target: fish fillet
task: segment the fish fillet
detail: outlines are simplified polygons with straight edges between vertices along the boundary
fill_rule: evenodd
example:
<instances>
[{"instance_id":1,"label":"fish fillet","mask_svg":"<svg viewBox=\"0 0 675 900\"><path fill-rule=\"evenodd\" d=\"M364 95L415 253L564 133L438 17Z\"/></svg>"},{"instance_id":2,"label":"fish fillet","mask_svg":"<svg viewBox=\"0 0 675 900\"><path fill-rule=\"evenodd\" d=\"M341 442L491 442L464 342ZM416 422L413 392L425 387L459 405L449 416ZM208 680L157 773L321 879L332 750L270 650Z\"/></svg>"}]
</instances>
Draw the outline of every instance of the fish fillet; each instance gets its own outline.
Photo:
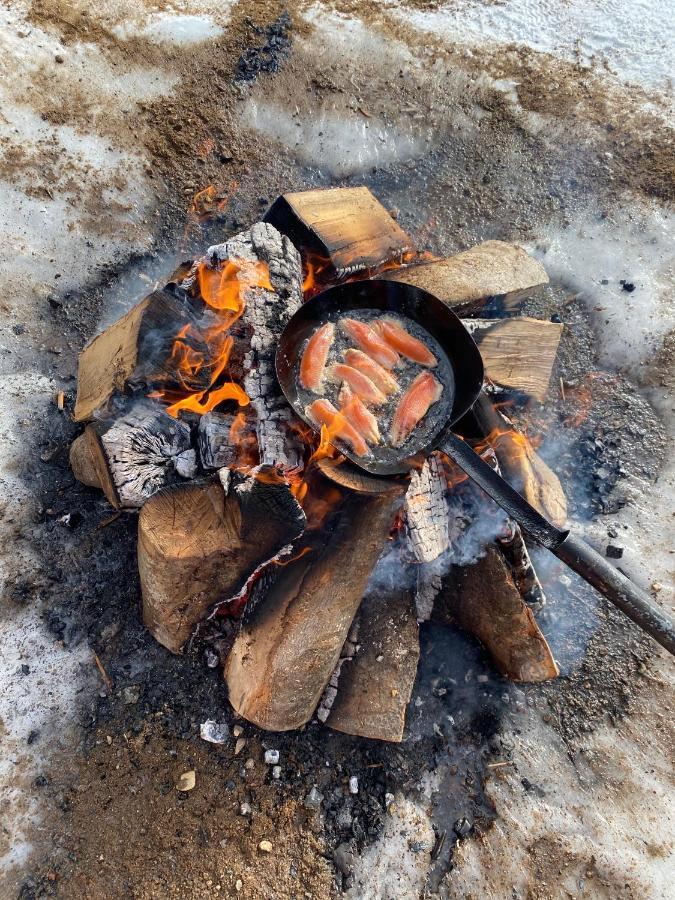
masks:
<instances>
[{"instance_id":1,"label":"fish fillet","mask_svg":"<svg viewBox=\"0 0 675 900\"><path fill-rule=\"evenodd\" d=\"M378 421L357 395L353 393L349 386L345 382L340 390L339 397L340 410L350 424L370 443L379 443L380 439Z\"/></svg>"},{"instance_id":2,"label":"fish fillet","mask_svg":"<svg viewBox=\"0 0 675 900\"><path fill-rule=\"evenodd\" d=\"M360 350L350 348L344 354L345 362L350 366L358 370L368 377L382 393L388 396L399 391L399 384L389 371L375 361L367 354Z\"/></svg>"},{"instance_id":3,"label":"fish fillet","mask_svg":"<svg viewBox=\"0 0 675 900\"><path fill-rule=\"evenodd\" d=\"M431 368L435 367L438 361L425 344L420 340L412 336L397 319L383 318L376 321L374 326L387 344L393 349L407 358L426 367Z\"/></svg>"},{"instance_id":4,"label":"fish fillet","mask_svg":"<svg viewBox=\"0 0 675 900\"><path fill-rule=\"evenodd\" d=\"M313 333L308 342L301 361L299 379L302 386L307 389L315 392L320 389L329 352L334 339L335 327L333 323L328 322Z\"/></svg>"},{"instance_id":5,"label":"fish fillet","mask_svg":"<svg viewBox=\"0 0 675 900\"><path fill-rule=\"evenodd\" d=\"M391 429L390 439L392 447L400 447L426 414L431 406L439 400L443 390L441 385L430 372L422 372L414 380L400 401L393 418Z\"/></svg>"},{"instance_id":6,"label":"fish fillet","mask_svg":"<svg viewBox=\"0 0 675 900\"><path fill-rule=\"evenodd\" d=\"M364 351L374 360L387 369L393 369L399 362L399 356L370 325L351 318L343 318L339 324L341 329Z\"/></svg>"},{"instance_id":7,"label":"fish fillet","mask_svg":"<svg viewBox=\"0 0 675 900\"><path fill-rule=\"evenodd\" d=\"M364 456L369 454L370 450L364 438L347 420L345 415L341 413L327 399L318 399L305 408L305 416L317 426L326 425L329 431L329 441L337 437L349 444L358 456Z\"/></svg>"},{"instance_id":8,"label":"fish fillet","mask_svg":"<svg viewBox=\"0 0 675 900\"><path fill-rule=\"evenodd\" d=\"M328 374L331 381L338 383L346 382L355 394L357 394L365 403L373 405L380 405L386 402L386 397L365 374L354 368L344 364L339 363L330 367Z\"/></svg>"}]
</instances>

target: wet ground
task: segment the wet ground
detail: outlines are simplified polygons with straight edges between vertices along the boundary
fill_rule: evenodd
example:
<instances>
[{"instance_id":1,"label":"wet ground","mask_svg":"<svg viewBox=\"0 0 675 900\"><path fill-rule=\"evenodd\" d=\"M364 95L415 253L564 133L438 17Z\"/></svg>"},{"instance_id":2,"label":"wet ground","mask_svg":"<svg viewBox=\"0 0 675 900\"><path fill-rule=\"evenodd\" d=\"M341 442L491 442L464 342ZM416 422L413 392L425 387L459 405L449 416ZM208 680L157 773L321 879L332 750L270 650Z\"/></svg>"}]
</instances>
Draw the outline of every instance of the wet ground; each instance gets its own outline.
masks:
<instances>
[{"instance_id":1,"label":"wet ground","mask_svg":"<svg viewBox=\"0 0 675 900\"><path fill-rule=\"evenodd\" d=\"M406 741L399 748L352 739L312 724L300 733L272 737L244 724L245 748L237 755L224 686L200 647L178 659L155 644L140 625L134 516L115 517L101 496L75 483L67 466L77 355L84 342L170 272L174 264L251 222L283 191L318 185L368 184L420 246L447 253L492 236L522 242L541 257L554 282L525 301L528 315L558 316L566 325L548 404L519 411L543 438L541 453L561 473L574 515L598 543L624 546L623 565L661 600L672 603L672 476L667 445L672 398L672 289L668 281L672 153L664 91L592 61L511 44L469 45L448 30L419 31L409 23L438 5L345 3L289 8L277 3L190 4L190 9L42 1L5 7L1 183L5 201L2 345L3 686L0 695L3 897L330 897L346 891L355 897L568 897L667 897L673 826L666 798L672 786L672 667L661 653L610 607L541 555L550 601L540 619L564 675L545 687L516 687L496 678L481 650L469 639L428 625ZM214 183L223 202L221 211L201 223L189 204L195 192ZM209 718L230 724L230 737L221 747L199 740L199 724ZM280 778L262 761L265 747L280 750ZM175 791L181 773L196 771L194 791ZM58 390L66 392L64 412L53 401ZM100 678L94 652L111 682Z\"/></svg>"}]
</instances>

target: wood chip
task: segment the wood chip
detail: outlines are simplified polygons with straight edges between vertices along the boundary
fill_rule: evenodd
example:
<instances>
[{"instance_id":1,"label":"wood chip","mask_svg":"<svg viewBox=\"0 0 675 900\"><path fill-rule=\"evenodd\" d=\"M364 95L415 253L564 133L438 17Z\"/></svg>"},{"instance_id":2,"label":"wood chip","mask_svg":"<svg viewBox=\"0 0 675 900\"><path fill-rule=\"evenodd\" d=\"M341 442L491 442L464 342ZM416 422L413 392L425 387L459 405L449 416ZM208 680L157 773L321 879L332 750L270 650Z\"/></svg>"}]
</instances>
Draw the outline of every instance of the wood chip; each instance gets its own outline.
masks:
<instances>
[{"instance_id":1,"label":"wood chip","mask_svg":"<svg viewBox=\"0 0 675 900\"><path fill-rule=\"evenodd\" d=\"M273 848L272 843L268 840L261 840L258 846L260 851L267 853L271 853Z\"/></svg>"},{"instance_id":2,"label":"wood chip","mask_svg":"<svg viewBox=\"0 0 675 900\"><path fill-rule=\"evenodd\" d=\"M195 787L196 781L196 774L195 770L190 770L181 775L176 785L177 791L186 792L191 790Z\"/></svg>"}]
</instances>

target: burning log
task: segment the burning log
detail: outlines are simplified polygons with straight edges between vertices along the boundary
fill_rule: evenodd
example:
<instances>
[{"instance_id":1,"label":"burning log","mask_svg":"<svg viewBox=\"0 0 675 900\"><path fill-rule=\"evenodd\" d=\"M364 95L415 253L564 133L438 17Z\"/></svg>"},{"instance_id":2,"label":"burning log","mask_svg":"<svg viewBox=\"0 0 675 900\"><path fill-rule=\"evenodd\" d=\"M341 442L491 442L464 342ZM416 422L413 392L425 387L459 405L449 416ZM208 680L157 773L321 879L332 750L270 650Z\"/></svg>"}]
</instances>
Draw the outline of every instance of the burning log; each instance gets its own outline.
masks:
<instances>
[{"instance_id":1,"label":"burning log","mask_svg":"<svg viewBox=\"0 0 675 900\"><path fill-rule=\"evenodd\" d=\"M405 507L410 544L417 560L422 563L432 562L448 549L450 545L447 504L445 497L447 486L442 464L438 454L428 457L421 471L413 473L406 496Z\"/></svg>"},{"instance_id":2,"label":"burning log","mask_svg":"<svg viewBox=\"0 0 675 900\"><path fill-rule=\"evenodd\" d=\"M74 454L75 474L90 478L89 483L101 487L108 501L116 508L138 508L156 492L185 478L193 478L197 471L196 454L191 445L191 434L189 426L167 415L161 407L153 403L139 401L129 412L110 423L95 422L86 427L82 442ZM93 472L89 471L84 458L86 451Z\"/></svg>"},{"instance_id":3,"label":"burning log","mask_svg":"<svg viewBox=\"0 0 675 900\"><path fill-rule=\"evenodd\" d=\"M328 688L326 693L335 691L326 720L329 727L344 733L399 743L403 739L406 711L413 690L420 652L418 627L410 591L385 594L370 594L364 599L354 626L355 635L350 635L346 656L342 659L336 685Z\"/></svg>"},{"instance_id":4,"label":"burning log","mask_svg":"<svg viewBox=\"0 0 675 900\"><path fill-rule=\"evenodd\" d=\"M240 233L222 244L211 247L208 251L208 258L215 263L222 263L232 259L241 259L253 262L264 261L268 266L274 294L263 288L251 286L244 293L245 305L241 321L251 329L250 348L244 359L244 388L257 415L257 434L261 465L279 465L285 469L293 469L302 465L304 448L297 436L295 416L285 400L276 380L274 361L278 340L286 323L302 302L302 268L299 254L289 239L281 235L271 224L257 223L248 231Z\"/></svg>"},{"instance_id":5,"label":"burning log","mask_svg":"<svg viewBox=\"0 0 675 900\"><path fill-rule=\"evenodd\" d=\"M471 321L464 323L471 327L485 364L486 375L493 382L501 387L524 392L543 402L547 397L551 375L563 329L562 324L521 316L496 321L490 320Z\"/></svg>"},{"instance_id":6,"label":"burning log","mask_svg":"<svg viewBox=\"0 0 675 900\"><path fill-rule=\"evenodd\" d=\"M120 319L88 343L80 355L78 365L78 382L74 418L78 422L88 421L105 408L113 397L124 392L129 381L140 366L144 375L161 377L166 372L162 366L170 357L175 334L183 324L195 322L196 312L184 295L170 282L164 290L155 291L142 300Z\"/></svg>"},{"instance_id":7,"label":"burning log","mask_svg":"<svg viewBox=\"0 0 675 900\"><path fill-rule=\"evenodd\" d=\"M348 274L378 267L391 260L400 260L404 253L412 248L411 240L367 187L314 189L313 190L286 194L278 198L265 216L265 221L272 224L291 239L296 246L305 248L330 264L332 277L342 278Z\"/></svg>"},{"instance_id":8,"label":"burning log","mask_svg":"<svg viewBox=\"0 0 675 900\"><path fill-rule=\"evenodd\" d=\"M548 645L530 610L523 601L501 553L494 547L489 547L485 556L472 565L454 568L445 580L437 602L459 626L475 635L486 648L498 670L507 677L515 681L540 682L554 678L560 673Z\"/></svg>"},{"instance_id":9,"label":"burning log","mask_svg":"<svg viewBox=\"0 0 675 900\"><path fill-rule=\"evenodd\" d=\"M179 652L195 627L215 604L235 597L252 573L302 533L305 526L304 513L289 492L286 483L270 467L261 467L246 476L222 470L227 477L177 486L157 493L145 504L139 516L138 559L142 593L144 622L156 639L174 653Z\"/></svg>"},{"instance_id":10,"label":"burning log","mask_svg":"<svg viewBox=\"0 0 675 900\"><path fill-rule=\"evenodd\" d=\"M200 417L198 428L198 451L202 467L207 470L226 468L245 464L257 465L259 460L254 416L249 415L244 411L235 414L212 411Z\"/></svg>"},{"instance_id":11,"label":"burning log","mask_svg":"<svg viewBox=\"0 0 675 900\"><path fill-rule=\"evenodd\" d=\"M567 501L561 484L557 476L540 457L525 436L517 430L510 420L495 408L487 396L481 394L474 408L474 413L480 425L488 436L489 443L493 448L501 470L509 482L537 509L558 527L563 527L567 519Z\"/></svg>"},{"instance_id":12,"label":"burning log","mask_svg":"<svg viewBox=\"0 0 675 900\"><path fill-rule=\"evenodd\" d=\"M370 575L385 545L405 488L399 484L387 482L388 490L372 495L352 495L340 490L341 502L329 523L311 536L293 561L278 568L269 588L255 605L247 607L244 621L226 662L224 672L231 704L239 714L262 728L282 731L301 727L312 717L338 661L350 627L358 609Z\"/></svg>"},{"instance_id":13,"label":"burning log","mask_svg":"<svg viewBox=\"0 0 675 900\"><path fill-rule=\"evenodd\" d=\"M501 298L512 304L525 295L530 289L548 283L549 279L542 265L516 245L492 240L447 258L418 264L388 272L382 277L411 284L427 291L443 300L459 314L469 314L479 311L490 298Z\"/></svg>"}]
</instances>

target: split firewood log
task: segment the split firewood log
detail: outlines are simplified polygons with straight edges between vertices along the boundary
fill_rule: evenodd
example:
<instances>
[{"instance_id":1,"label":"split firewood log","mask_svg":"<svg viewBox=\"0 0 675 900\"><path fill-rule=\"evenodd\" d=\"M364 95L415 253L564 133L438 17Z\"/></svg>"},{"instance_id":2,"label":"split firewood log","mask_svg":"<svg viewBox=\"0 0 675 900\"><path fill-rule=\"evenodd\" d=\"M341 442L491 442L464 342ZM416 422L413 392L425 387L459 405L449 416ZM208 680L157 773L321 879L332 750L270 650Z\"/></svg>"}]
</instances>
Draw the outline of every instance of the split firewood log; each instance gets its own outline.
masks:
<instances>
[{"instance_id":1,"label":"split firewood log","mask_svg":"<svg viewBox=\"0 0 675 900\"><path fill-rule=\"evenodd\" d=\"M488 397L482 394L474 406L474 413L477 420L490 439L501 471L510 483L537 509L558 527L563 527L567 519L567 503L564 491L557 476L537 453L531 443L500 410L496 409Z\"/></svg>"},{"instance_id":2,"label":"split firewood log","mask_svg":"<svg viewBox=\"0 0 675 900\"><path fill-rule=\"evenodd\" d=\"M540 682L554 678L560 673L547 642L537 624L531 611L523 601L501 552L493 546L488 548L486 555L471 565L461 567L454 566L444 582L436 602L458 625L478 638L485 647L499 672L513 680L527 682Z\"/></svg>"},{"instance_id":3,"label":"split firewood log","mask_svg":"<svg viewBox=\"0 0 675 900\"><path fill-rule=\"evenodd\" d=\"M366 186L341 188L319 189L285 194L276 200L264 218L289 237L295 245L314 254L329 265L332 277L341 278L351 273L376 268L391 260L398 260L412 248L412 241Z\"/></svg>"},{"instance_id":4,"label":"split firewood log","mask_svg":"<svg viewBox=\"0 0 675 900\"><path fill-rule=\"evenodd\" d=\"M365 737L394 742L403 740L406 712L415 681L420 652L419 635L413 599L410 590L369 594L363 600L334 679L327 689L323 707L327 709L326 724L337 731Z\"/></svg>"},{"instance_id":5,"label":"split firewood log","mask_svg":"<svg viewBox=\"0 0 675 900\"><path fill-rule=\"evenodd\" d=\"M89 471L83 468L82 459L85 449L93 470L90 483L101 487L108 501L116 508L138 508L157 491L167 486L195 476L197 469L196 453L191 444L191 432L188 425L169 416L160 405L149 401L138 401L127 413L110 422L96 422L86 426L82 444L78 447L74 457L76 477L90 477Z\"/></svg>"},{"instance_id":6,"label":"split firewood log","mask_svg":"<svg viewBox=\"0 0 675 900\"><path fill-rule=\"evenodd\" d=\"M497 320L468 320L464 323L472 332L483 358L486 376L496 385L528 394L542 402L547 398L551 376L564 326L558 323L521 316Z\"/></svg>"},{"instance_id":7,"label":"split firewood log","mask_svg":"<svg viewBox=\"0 0 675 900\"><path fill-rule=\"evenodd\" d=\"M138 559L142 593L144 622L156 639L174 653L179 652L197 625L214 605L235 597L254 571L270 560L302 533L305 526L304 513L274 469L261 466L247 475L223 470L227 477L175 486L156 493L143 507L139 516Z\"/></svg>"},{"instance_id":8,"label":"split firewood log","mask_svg":"<svg viewBox=\"0 0 675 900\"><path fill-rule=\"evenodd\" d=\"M275 571L270 585L256 604L247 607L242 625L225 665L224 674L232 706L243 717L265 729L283 731L301 727L312 717L338 661L350 627L360 604L370 575L385 545L406 488L393 482L387 491L371 495L341 493L342 501L329 522L295 547L296 558ZM338 491L333 483L329 490Z\"/></svg>"},{"instance_id":9,"label":"split firewood log","mask_svg":"<svg viewBox=\"0 0 675 900\"><path fill-rule=\"evenodd\" d=\"M442 259L425 262L386 272L382 277L411 284L427 291L444 301L459 314L468 314L478 312L488 300L495 297L504 298L510 303L514 303L534 287L547 284L549 280L544 267L518 246L500 241L491 240L458 254Z\"/></svg>"},{"instance_id":10,"label":"split firewood log","mask_svg":"<svg viewBox=\"0 0 675 900\"><path fill-rule=\"evenodd\" d=\"M81 352L78 363L77 395L73 418L79 422L89 421L104 410L115 395L124 393L132 376L138 372L138 380L148 381L170 375L163 366L170 357L175 337L181 326L197 321L198 311L187 296L171 281L164 289L154 291L108 328L89 342Z\"/></svg>"}]
</instances>

